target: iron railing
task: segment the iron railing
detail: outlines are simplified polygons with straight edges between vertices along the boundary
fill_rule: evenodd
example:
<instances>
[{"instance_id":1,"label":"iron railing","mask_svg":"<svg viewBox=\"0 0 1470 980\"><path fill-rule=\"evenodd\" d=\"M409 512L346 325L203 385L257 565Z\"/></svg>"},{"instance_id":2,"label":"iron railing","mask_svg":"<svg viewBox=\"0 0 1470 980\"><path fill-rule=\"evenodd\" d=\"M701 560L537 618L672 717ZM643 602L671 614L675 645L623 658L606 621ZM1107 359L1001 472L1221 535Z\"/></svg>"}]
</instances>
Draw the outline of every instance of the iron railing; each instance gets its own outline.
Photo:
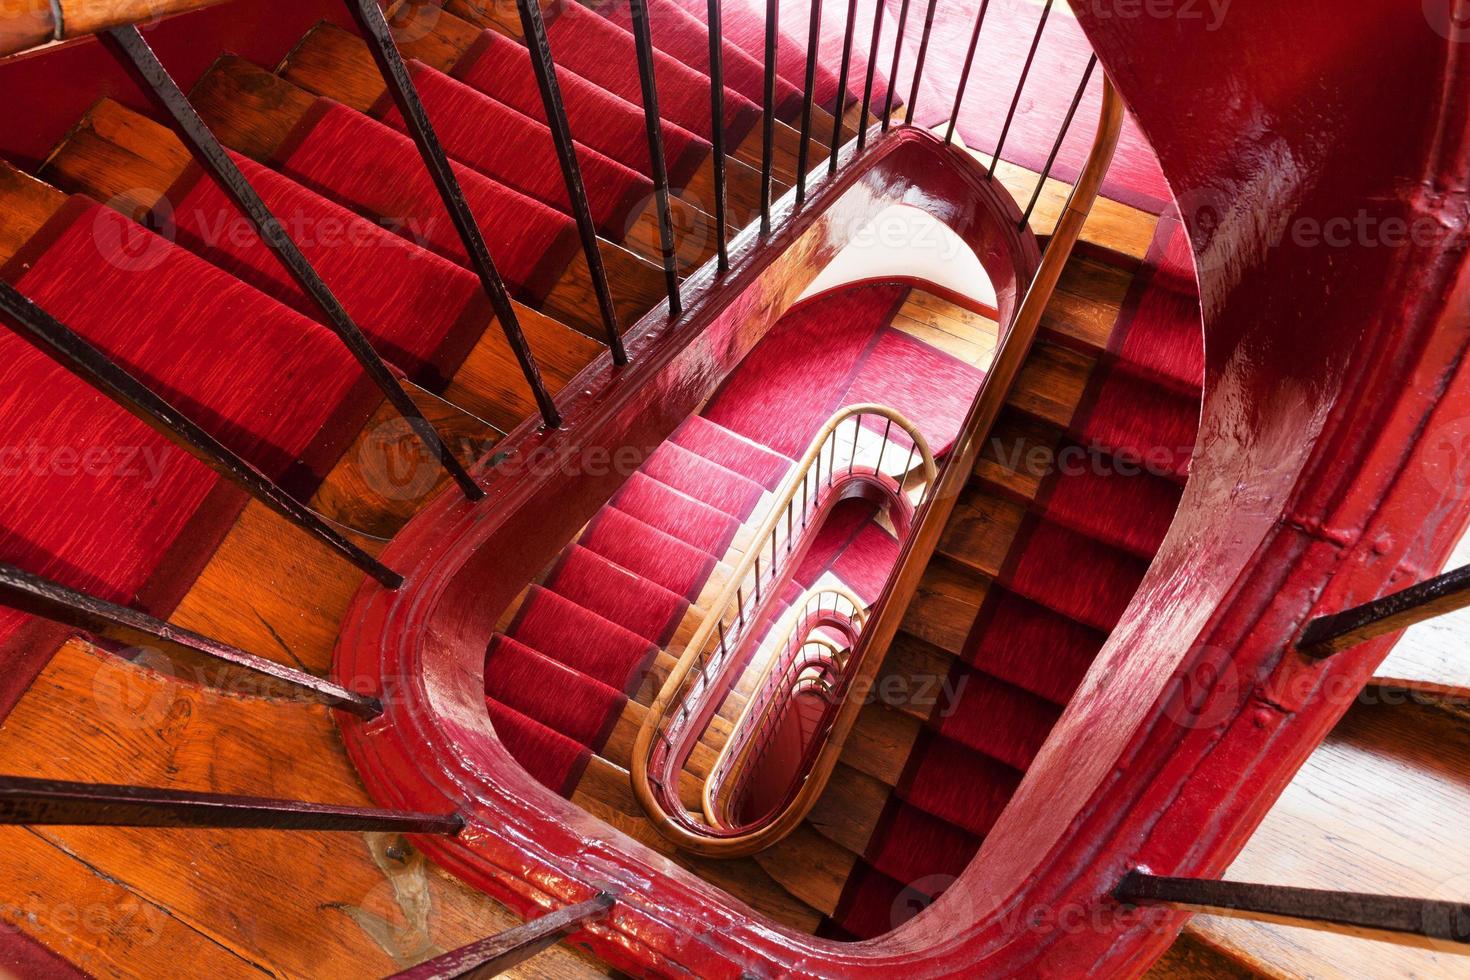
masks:
<instances>
[{"instance_id":1,"label":"iron railing","mask_svg":"<svg viewBox=\"0 0 1470 980\"><path fill-rule=\"evenodd\" d=\"M704 785L701 798L707 823L733 831L747 831L769 821L776 808L744 818L739 815L753 780L774 747L799 693L814 690L827 706L815 723L816 738L802 747L797 763L787 769L788 786L780 801L784 803L808 772L803 765L821 738L831 734L830 713L845 693L845 684L868 612L866 604L849 589L832 584L812 589L792 607L789 629L769 652L761 651L767 662L750 698L732 728ZM842 638L840 643L826 637L824 633Z\"/></svg>"},{"instance_id":2,"label":"iron railing","mask_svg":"<svg viewBox=\"0 0 1470 980\"><path fill-rule=\"evenodd\" d=\"M840 409L824 425L774 498L762 524L646 714L634 749L632 775L635 793L657 827L682 847L723 852L752 847L752 834L711 826L684 807L678 796L679 772L773 621L783 590L830 509L857 490L869 489L887 504L900 537L906 532L914 506L921 504L939 471L924 435L897 411L883 405L859 404Z\"/></svg>"}]
</instances>

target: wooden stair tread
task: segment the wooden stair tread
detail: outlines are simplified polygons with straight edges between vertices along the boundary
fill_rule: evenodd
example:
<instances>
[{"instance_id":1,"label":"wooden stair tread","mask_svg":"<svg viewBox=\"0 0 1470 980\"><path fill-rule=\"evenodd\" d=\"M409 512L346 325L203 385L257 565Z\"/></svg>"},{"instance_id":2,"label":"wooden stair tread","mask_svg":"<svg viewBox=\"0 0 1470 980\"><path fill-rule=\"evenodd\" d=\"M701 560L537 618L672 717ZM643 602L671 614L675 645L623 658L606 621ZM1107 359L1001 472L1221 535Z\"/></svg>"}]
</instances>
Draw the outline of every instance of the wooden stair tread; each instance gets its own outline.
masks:
<instances>
[{"instance_id":1,"label":"wooden stair tread","mask_svg":"<svg viewBox=\"0 0 1470 980\"><path fill-rule=\"evenodd\" d=\"M1464 834L1463 814L1470 813L1470 722L1437 708L1413 704L1356 703L1326 740L1313 752L1223 877L1236 880L1464 901L1470 893L1470 838ZM1286 976L1333 975L1347 962L1362 976L1462 977L1465 969L1464 947L1421 948L1326 931L1198 914L1186 928L1186 934L1258 970Z\"/></svg>"},{"instance_id":2,"label":"wooden stair tread","mask_svg":"<svg viewBox=\"0 0 1470 980\"><path fill-rule=\"evenodd\" d=\"M70 929L54 914L5 920L97 971L120 961L139 973L174 974L183 955L198 969L336 977L385 975L426 957L431 949L452 949L518 922L514 914L438 870L397 835L63 827L0 829L7 843L6 894L28 881L44 880L47 901L73 900L80 909L99 909L98 929ZM0 730L8 772L48 778L107 781L126 771L141 784L370 806L325 709L297 704L278 704L205 690L119 660L81 642L65 644ZM566 948L551 952L548 966L573 976L587 964Z\"/></svg>"},{"instance_id":3,"label":"wooden stair tread","mask_svg":"<svg viewBox=\"0 0 1470 980\"><path fill-rule=\"evenodd\" d=\"M1463 701L1470 701L1470 657L1466 656L1467 641L1470 637L1470 610L1461 610L1411 627L1405 631L1383 663L1375 670L1373 680L1377 684ZM1470 535L1465 535L1444 564L1445 571L1470 564Z\"/></svg>"}]
</instances>

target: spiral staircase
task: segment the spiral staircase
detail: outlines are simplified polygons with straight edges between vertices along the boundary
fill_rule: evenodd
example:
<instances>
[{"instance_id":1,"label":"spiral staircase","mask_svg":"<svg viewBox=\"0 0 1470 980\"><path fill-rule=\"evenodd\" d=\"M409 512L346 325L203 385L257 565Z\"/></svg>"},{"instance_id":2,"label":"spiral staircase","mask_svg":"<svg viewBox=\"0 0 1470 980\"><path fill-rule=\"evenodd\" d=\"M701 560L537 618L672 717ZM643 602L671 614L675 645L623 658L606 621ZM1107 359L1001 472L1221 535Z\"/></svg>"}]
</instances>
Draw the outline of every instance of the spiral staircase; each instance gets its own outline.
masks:
<instances>
[{"instance_id":1,"label":"spiral staircase","mask_svg":"<svg viewBox=\"0 0 1470 980\"><path fill-rule=\"evenodd\" d=\"M22 976L854 976L859 975L1458 976L1470 961L1470 661L1464 657L1467 346L1465 70L1453 4L1235 5L1145 17L1053 0L547 3L28 0L0 11L0 281L0 469L0 838L0 972Z\"/></svg>"}]
</instances>

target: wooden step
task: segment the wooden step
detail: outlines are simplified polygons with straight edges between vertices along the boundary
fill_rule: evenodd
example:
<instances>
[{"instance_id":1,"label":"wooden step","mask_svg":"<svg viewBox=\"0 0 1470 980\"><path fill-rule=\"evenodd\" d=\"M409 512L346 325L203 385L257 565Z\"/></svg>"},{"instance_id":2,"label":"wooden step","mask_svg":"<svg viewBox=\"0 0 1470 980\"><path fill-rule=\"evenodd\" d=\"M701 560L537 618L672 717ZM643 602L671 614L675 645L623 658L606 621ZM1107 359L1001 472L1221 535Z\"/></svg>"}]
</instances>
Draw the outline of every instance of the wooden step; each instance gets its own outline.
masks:
<instances>
[{"instance_id":1,"label":"wooden step","mask_svg":"<svg viewBox=\"0 0 1470 980\"><path fill-rule=\"evenodd\" d=\"M1465 834L1464 814L1470 813L1470 721L1435 707L1366 697L1352 707L1328 738L1313 752L1223 877L1242 881L1420 897L1465 902L1470 896L1470 837ZM1183 935L1252 971L1271 976L1336 976L1349 963L1357 976L1464 977L1465 947L1426 942L1420 945L1391 943L1334 932L1238 918L1196 915Z\"/></svg>"},{"instance_id":2,"label":"wooden step","mask_svg":"<svg viewBox=\"0 0 1470 980\"><path fill-rule=\"evenodd\" d=\"M613 828L667 856L732 897L780 923L804 932L814 932L820 923L820 913L796 897L760 865L750 858L726 860L700 858L679 850L650 825L632 792L628 771L603 759L593 757L571 801Z\"/></svg>"},{"instance_id":3,"label":"wooden step","mask_svg":"<svg viewBox=\"0 0 1470 980\"><path fill-rule=\"evenodd\" d=\"M1389 689L1413 692L1417 696L1465 705L1470 703L1470 656L1466 655L1467 640L1470 636L1470 610L1460 610L1411 627L1405 631L1388 656L1374 673L1373 683ZM1470 564L1470 535L1465 535L1440 570L1446 571Z\"/></svg>"},{"instance_id":4,"label":"wooden step","mask_svg":"<svg viewBox=\"0 0 1470 980\"><path fill-rule=\"evenodd\" d=\"M42 176L61 187L107 202L136 218L153 209L191 163L188 153L173 131L106 98L95 105L51 155L42 170ZM533 398L499 323L491 315L476 343L441 394L449 402L507 432L537 410ZM602 344L523 304L515 303L517 315L550 391L557 393L604 349Z\"/></svg>"},{"instance_id":5,"label":"wooden step","mask_svg":"<svg viewBox=\"0 0 1470 980\"><path fill-rule=\"evenodd\" d=\"M0 161L0 200L3 204L6 220L0 227L0 264L7 263L45 224L65 204L66 194Z\"/></svg>"},{"instance_id":6,"label":"wooden step","mask_svg":"<svg viewBox=\"0 0 1470 980\"><path fill-rule=\"evenodd\" d=\"M173 976L186 961L192 971L221 976L268 974L338 978L388 975L437 951L455 948L518 923L510 911L434 867L400 836L336 833L49 827L0 829L8 855L0 875L7 901L3 920L96 975ZM371 806L340 743L335 724L326 709L219 693L151 671L79 642L65 644L0 729L0 748L8 773L46 778L137 784ZM547 969L582 976L592 963L564 947L542 954ZM57 910L79 909L84 927Z\"/></svg>"},{"instance_id":7,"label":"wooden step","mask_svg":"<svg viewBox=\"0 0 1470 980\"><path fill-rule=\"evenodd\" d=\"M209 70L191 92L192 103L222 142L233 149L260 161L267 161L280 148L316 101L314 95L244 60L225 55ZM615 244L598 239L621 328L627 329L645 312L665 299L662 269ZM586 261L579 250L556 279L538 309L594 338L605 336Z\"/></svg>"},{"instance_id":8,"label":"wooden step","mask_svg":"<svg viewBox=\"0 0 1470 980\"><path fill-rule=\"evenodd\" d=\"M369 114L386 97L386 88L368 48L359 37L334 25L323 23L312 30L292 52L280 70L280 76L306 90L334 100ZM713 218L677 197L671 197L672 224L675 232L675 248L681 274L686 275L713 257L716 237ZM651 197L641 212L633 218L625 236L615 242L651 262L661 262L662 251L656 203Z\"/></svg>"}]
</instances>

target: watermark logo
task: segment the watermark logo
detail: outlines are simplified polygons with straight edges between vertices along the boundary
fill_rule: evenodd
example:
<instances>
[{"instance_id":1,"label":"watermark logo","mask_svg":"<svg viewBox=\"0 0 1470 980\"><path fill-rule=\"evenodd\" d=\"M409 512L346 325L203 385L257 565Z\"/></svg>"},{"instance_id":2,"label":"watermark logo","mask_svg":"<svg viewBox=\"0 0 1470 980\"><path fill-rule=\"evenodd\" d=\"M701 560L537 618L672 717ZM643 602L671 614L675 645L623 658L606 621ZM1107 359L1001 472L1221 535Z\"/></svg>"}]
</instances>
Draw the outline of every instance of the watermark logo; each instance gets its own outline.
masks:
<instances>
[{"instance_id":1,"label":"watermark logo","mask_svg":"<svg viewBox=\"0 0 1470 980\"><path fill-rule=\"evenodd\" d=\"M1437 34L1453 43L1463 43L1470 40L1470 0L1422 0L1422 8L1426 21Z\"/></svg>"},{"instance_id":2,"label":"watermark logo","mask_svg":"<svg viewBox=\"0 0 1470 980\"><path fill-rule=\"evenodd\" d=\"M1184 21L1201 23L1205 31L1212 32L1221 29L1232 0L1083 0L1083 4L1097 20L1139 20L1143 19ZM1077 10L1078 4L1073 2L1073 9Z\"/></svg>"},{"instance_id":3,"label":"watermark logo","mask_svg":"<svg viewBox=\"0 0 1470 980\"><path fill-rule=\"evenodd\" d=\"M98 210L93 220L92 236L94 244L104 261L118 270L129 273L150 271L162 263L172 247L172 209L167 197L158 197L156 191L134 188L114 196L106 202L106 207ZM138 202L156 197L159 201L150 214L161 230L155 231L120 216L118 212L135 215L140 206Z\"/></svg>"},{"instance_id":4,"label":"watermark logo","mask_svg":"<svg viewBox=\"0 0 1470 980\"><path fill-rule=\"evenodd\" d=\"M1426 432L1423 441L1424 451L1420 456L1420 467L1426 481L1448 500L1459 501L1470 495L1470 417L1460 417L1434 426Z\"/></svg>"},{"instance_id":5,"label":"watermark logo","mask_svg":"<svg viewBox=\"0 0 1470 980\"><path fill-rule=\"evenodd\" d=\"M359 443L358 464L363 479L369 487L384 498L399 501L420 500L434 490L441 475L440 461L414 430L407 418L397 417L374 426Z\"/></svg>"},{"instance_id":6,"label":"watermark logo","mask_svg":"<svg viewBox=\"0 0 1470 980\"><path fill-rule=\"evenodd\" d=\"M1238 712L1247 693L1243 688L1239 670L1235 665L1229 651L1222 648L1207 646L1192 653L1187 663L1176 672L1177 686L1169 693L1164 716L1181 727L1192 730L1212 729L1226 722Z\"/></svg>"}]
</instances>

